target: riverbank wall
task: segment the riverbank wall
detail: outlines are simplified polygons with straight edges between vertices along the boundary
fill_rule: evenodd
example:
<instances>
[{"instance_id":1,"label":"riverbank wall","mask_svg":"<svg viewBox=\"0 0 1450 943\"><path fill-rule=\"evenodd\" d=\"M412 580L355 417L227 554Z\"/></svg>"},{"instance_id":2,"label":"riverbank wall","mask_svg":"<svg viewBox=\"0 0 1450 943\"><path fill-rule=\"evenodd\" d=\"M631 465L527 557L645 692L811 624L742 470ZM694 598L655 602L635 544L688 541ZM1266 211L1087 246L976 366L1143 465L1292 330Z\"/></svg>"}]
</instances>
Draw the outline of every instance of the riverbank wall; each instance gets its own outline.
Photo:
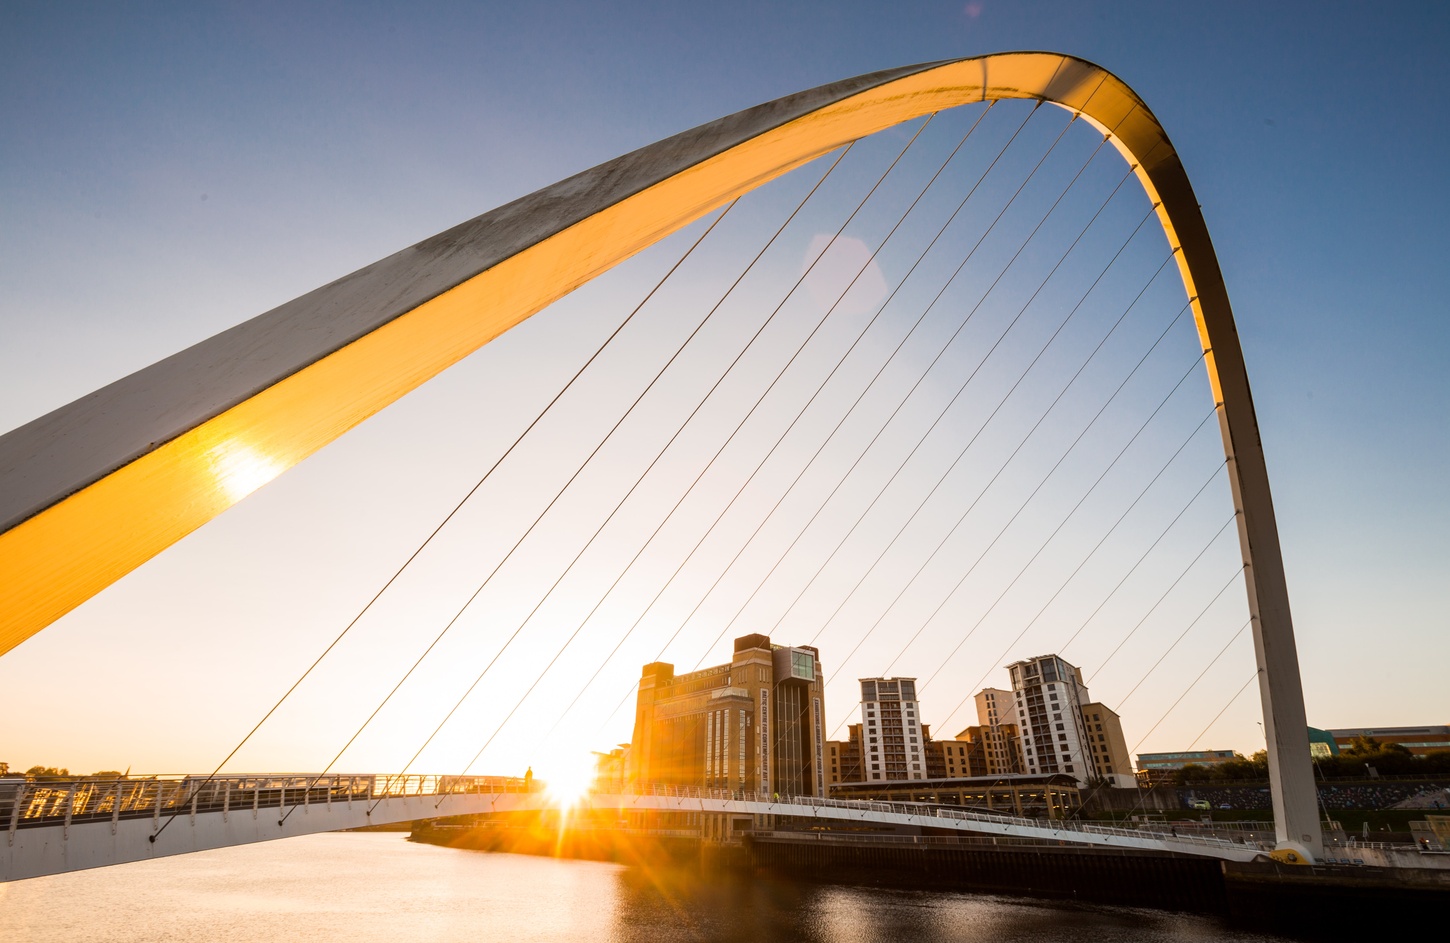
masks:
<instances>
[{"instance_id":1,"label":"riverbank wall","mask_svg":"<svg viewBox=\"0 0 1450 943\"><path fill-rule=\"evenodd\" d=\"M975 837L907 836L831 836L819 833L772 832L733 843L703 842L695 832L591 827L561 830L540 824L424 823L416 825L411 840L463 849L606 861L647 868L684 867L768 875L773 879L925 890L955 890L1219 915L1237 926L1310 940L1363 940L1391 914L1396 925L1438 924L1450 910L1450 870L1329 865L1296 866L1270 861L1237 863L1173 854Z\"/></svg>"}]
</instances>

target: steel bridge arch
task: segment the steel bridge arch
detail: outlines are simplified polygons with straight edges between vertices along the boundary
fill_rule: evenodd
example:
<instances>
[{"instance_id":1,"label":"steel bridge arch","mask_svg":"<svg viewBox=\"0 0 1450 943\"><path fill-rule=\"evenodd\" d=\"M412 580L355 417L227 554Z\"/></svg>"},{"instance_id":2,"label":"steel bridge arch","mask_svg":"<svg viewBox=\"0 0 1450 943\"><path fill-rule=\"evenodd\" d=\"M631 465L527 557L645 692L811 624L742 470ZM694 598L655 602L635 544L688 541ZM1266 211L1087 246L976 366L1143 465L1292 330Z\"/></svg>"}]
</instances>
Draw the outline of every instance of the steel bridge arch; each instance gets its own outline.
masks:
<instances>
[{"instance_id":1,"label":"steel bridge arch","mask_svg":"<svg viewBox=\"0 0 1450 943\"><path fill-rule=\"evenodd\" d=\"M1071 110L1103 132L1129 163L1156 210L1192 306L1217 409L1236 511L1259 672L1279 842L1318 858L1320 840L1299 671L1275 518L1256 417L1227 291L1200 209L1177 153L1153 113L1123 81L1095 64L1057 53L1017 52L907 66L855 77L769 102L679 134L578 174L432 237L172 356L0 437L0 655L356 424L578 286L734 198L848 142L926 114L975 101L1034 99Z\"/></svg>"}]
</instances>

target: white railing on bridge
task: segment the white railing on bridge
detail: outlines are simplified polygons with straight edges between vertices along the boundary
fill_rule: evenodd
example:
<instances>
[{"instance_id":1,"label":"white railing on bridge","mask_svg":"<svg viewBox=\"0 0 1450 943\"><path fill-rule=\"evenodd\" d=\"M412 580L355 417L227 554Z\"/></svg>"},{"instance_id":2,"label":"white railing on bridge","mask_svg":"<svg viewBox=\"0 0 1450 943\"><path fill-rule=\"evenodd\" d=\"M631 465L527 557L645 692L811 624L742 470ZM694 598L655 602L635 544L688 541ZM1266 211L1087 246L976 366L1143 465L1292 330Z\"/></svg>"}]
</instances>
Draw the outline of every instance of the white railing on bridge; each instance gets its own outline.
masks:
<instances>
[{"instance_id":1,"label":"white railing on bridge","mask_svg":"<svg viewBox=\"0 0 1450 943\"><path fill-rule=\"evenodd\" d=\"M1202 835L1161 823L1151 823L1135 828L1098 824L1073 819L1020 817L943 806L938 804L875 800L851 800L801 796L764 795L746 791L656 785L616 790L618 796L649 795L765 803L772 806L856 811L950 820L963 823L984 823L1016 828L1044 829L1061 834L1061 840L1071 840L1076 834L1135 839L1147 838L1178 844L1217 848L1245 845L1271 851L1274 843L1242 835L1227 837ZM781 811L781 815L799 815L798 811Z\"/></svg>"},{"instance_id":2,"label":"white railing on bridge","mask_svg":"<svg viewBox=\"0 0 1450 943\"><path fill-rule=\"evenodd\" d=\"M321 805L367 803L394 797L521 793L530 788L524 780L511 777L473 777L415 774L401 775L281 773L214 776L184 774L51 781L16 778L0 779L0 827L13 834L16 829L107 820L118 821L150 817L160 821L176 815Z\"/></svg>"}]
</instances>

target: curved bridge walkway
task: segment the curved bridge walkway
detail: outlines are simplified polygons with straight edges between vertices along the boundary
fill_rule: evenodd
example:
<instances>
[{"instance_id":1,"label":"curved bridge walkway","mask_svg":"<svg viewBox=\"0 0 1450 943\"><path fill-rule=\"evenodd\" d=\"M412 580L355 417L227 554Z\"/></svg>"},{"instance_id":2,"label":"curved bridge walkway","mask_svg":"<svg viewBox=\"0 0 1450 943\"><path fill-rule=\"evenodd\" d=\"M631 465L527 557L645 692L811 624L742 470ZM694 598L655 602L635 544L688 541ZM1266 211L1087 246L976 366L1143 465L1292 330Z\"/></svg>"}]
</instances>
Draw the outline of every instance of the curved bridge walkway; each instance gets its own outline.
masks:
<instances>
[{"instance_id":1,"label":"curved bridge walkway","mask_svg":"<svg viewBox=\"0 0 1450 943\"><path fill-rule=\"evenodd\" d=\"M561 801L519 779L492 777L264 774L222 777L186 776L52 782L0 781L0 825L6 836L0 847L0 882L308 834L464 814L557 809ZM591 793L579 804L594 809L784 816L954 830L973 834L1190 855L1244 861L1272 851L1272 844L1111 827L1071 821L1019 818L913 803L852 801L799 797L768 798L749 793L656 786L625 793Z\"/></svg>"}]
</instances>

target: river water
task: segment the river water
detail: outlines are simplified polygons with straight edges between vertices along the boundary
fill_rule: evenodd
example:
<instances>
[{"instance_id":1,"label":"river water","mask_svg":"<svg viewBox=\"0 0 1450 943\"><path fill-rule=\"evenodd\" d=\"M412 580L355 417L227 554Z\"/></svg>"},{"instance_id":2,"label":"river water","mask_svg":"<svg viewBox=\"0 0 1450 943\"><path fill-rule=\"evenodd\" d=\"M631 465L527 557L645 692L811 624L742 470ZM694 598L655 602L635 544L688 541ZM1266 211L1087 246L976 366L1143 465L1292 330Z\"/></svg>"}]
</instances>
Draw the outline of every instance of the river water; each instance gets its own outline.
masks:
<instances>
[{"instance_id":1,"label":"river water","mask_svg":"<svg viewBox=\"0 0 1450 943\"><path fill-rule=\"evenodd\" d=\"M689 868L652 874L614 864L467 851L410 843L402 833L323 834L0 885L0 941L7 943L253 943L283 941L310 943L478 943L482 941L612 941L616 943L811 941L830 943L973 941L996 943L1114 943L1118 941L1241 943L1278 939L1229 929L1213 918L1125 908L1082 906L955 892L920 892L788 882L759 877L703 878Z\"/></svg>"}]
</instances>

